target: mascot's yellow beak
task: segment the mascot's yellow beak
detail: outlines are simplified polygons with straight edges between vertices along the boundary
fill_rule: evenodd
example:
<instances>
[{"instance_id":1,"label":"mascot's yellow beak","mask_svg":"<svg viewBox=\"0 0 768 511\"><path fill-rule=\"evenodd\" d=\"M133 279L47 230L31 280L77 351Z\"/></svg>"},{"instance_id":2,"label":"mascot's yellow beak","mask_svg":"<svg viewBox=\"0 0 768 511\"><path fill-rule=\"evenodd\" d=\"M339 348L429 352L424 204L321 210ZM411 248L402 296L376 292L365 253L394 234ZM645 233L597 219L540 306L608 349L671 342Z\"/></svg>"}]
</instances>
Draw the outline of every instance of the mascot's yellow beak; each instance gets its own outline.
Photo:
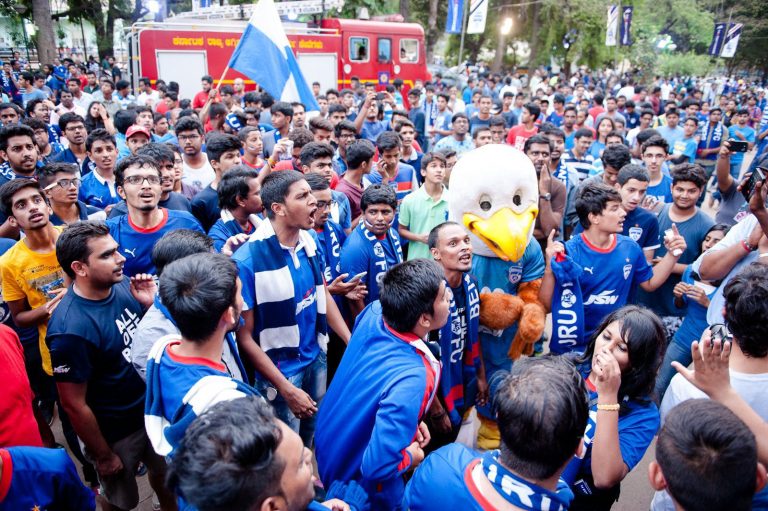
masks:
<instances>
[{"instance_id":1,"label":"mascot's yellow beak","mask_svg":"<svg viewBox=\"0 0 768 511\"><path fill-rule=\"evenodd\" d=\"M538 213L538 205L532 205L521 213L517 213L506 207L496 211L488 220L471 213L464 213L463 221L468 230L479 238L500 258L505 261L518 261L522 258L528 243L532 225Z\"/></svg>"}]
</instances>

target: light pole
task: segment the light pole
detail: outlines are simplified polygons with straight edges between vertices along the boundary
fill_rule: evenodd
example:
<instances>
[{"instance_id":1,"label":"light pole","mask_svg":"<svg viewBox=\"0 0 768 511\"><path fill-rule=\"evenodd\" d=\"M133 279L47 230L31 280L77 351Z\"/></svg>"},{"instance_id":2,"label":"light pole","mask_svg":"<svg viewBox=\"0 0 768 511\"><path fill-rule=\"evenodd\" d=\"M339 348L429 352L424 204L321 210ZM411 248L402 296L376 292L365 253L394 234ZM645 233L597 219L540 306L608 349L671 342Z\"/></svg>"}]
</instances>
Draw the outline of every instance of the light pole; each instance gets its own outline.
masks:
<instances>
[{"instance_id":1,"label":"light pole","mask_svg":"<svg viewBox=\"0 0 768 511\"><path fill-rule=\"evenodd\" d=\"M19 14L23 35L26 54L28 63L30 62L29 45L27 33L25 23L22 15L27 11L27 7L24 5L19 3L15 3L13 7L15 11Z\"/></svg>"}]
</instances>

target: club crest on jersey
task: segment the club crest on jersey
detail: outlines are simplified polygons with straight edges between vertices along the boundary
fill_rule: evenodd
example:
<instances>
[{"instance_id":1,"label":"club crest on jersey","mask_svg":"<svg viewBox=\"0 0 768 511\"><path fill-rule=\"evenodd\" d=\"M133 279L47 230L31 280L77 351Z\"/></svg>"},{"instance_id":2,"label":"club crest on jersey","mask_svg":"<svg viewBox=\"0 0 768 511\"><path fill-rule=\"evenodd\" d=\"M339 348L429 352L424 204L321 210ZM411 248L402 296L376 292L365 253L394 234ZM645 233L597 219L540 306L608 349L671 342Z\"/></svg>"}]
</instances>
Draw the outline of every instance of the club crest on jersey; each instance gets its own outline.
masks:
<instances>
[{"instance_id":1,"label":"club crest on jersey","mask_svg":"<svg viewBox=\"0 0 768 511\"><path fill-rule=\"evenodd\" d=\"M374 245L373 250L374 252L377 257L384 257L384 250L380 242L378 242Z\"/></svg>"},{"instance_id":2,"label":"club crest on jersey","mask_svg":"<svg viewBox=\"0 0 768 511\"><path fill-rule=\"evenodd\" d=\"M515 265L509 268L508 273L508 279L511 284L516 284L520 282L522 278L522 267Z\"/></svg>"},{"instance_id":3,"label":"club crest on jersey","mask_svg":"<svg viewBox=\"0 0 768 511\"><path fill-rule=\"evenodd\" d=\"M624 279L627 280L632 270L632 264L627 264L623 266L623 271Z\"/></svg>"},{"instance_id":4,"label":"club crest on jersey","mask_svg":"<svg viewBox=\"0 0 768 511\"><path fill-rule=\"evenodd\" d=\"M628 234L631 239L636 242L639 240L642 234L643 230L641 227L635 226L636 227L632 227L628 230Z\"/></svg>"}]
</instances>

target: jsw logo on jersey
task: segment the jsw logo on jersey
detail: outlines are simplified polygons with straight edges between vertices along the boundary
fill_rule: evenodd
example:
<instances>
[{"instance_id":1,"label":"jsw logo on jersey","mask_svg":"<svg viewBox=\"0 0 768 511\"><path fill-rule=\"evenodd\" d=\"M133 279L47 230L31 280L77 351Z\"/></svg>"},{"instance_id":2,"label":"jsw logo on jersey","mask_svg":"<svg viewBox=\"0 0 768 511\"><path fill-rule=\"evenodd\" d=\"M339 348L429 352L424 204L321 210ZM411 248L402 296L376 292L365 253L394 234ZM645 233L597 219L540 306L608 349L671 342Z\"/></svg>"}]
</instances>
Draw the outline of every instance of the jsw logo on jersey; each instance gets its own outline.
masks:
<instances>
[{"instance_id":1,"label":"jsw logo on jersey","mask_svg":"<svg viewBox=\"0 0 768 511\"><path fill-rule=\"evenodd\" d=\"M296 316L305 309L311 306L316 300L316 292L314 287L313 289L309 291L301 301L297 303L296 308Z\"/></svg>"},{"instance_id":2,"label":"jsw logo on jersey","mask_svg":"<svg viewBox=\"0 0 768 511\"><path fill-rule=\"evenodd\" d=\"M584 305L612 305L616 303L619 297L612 294L616 290L605 290L598 294L594 294L590 295L588 299L584 303Z\"/></svg>"}]
</instances>

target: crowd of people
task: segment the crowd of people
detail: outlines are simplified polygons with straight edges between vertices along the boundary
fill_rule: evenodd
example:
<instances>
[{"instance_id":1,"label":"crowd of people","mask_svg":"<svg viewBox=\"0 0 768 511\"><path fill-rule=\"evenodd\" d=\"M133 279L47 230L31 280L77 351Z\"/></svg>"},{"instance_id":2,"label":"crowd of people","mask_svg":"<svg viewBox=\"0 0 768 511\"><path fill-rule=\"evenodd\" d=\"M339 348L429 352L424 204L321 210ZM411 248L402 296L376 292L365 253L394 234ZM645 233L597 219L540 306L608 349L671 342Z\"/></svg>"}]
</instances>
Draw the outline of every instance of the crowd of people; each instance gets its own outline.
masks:
<instances>
[{"instance_id":1,"label":"crowd of people","mask_svg":"<svg viewBox=\"0 0 768 511\"><path fill-rule=\"evenodd\" d=\"M28 63L16 59L3 65L0 113L0 273L0 363L9 385L0 397L0 509L133 509L139 504L138 477L147 476L157 509L421 510L456 509L609 510L619 498L622 481L658 439L648 478L653 510L768 510L766 483L768 398L768 187L768 104L759 84L727 79L641 77L578 72L569 77L544 72L470 75L466 87L446 84L440 77L408 87L399 79L384 87L353 78L349 88L323 91L312 83L319 111L274 98L237 78L222 86L206 75L193 98L181 97L177 82L141 78L135 92L111 61L89 67L65 59L32 71ZM482 258L462 218L449 218L449 204L466 191L450 184L453 165L490 143L513 146L529 159L538 183L537 218L518 261ZM521 331L532 306L552 315L552 326L523 357L510 348L518 325L495 329L482 312L488 291L524 297ZM68 450L57 443L50 426L58 419Z\"/></svg>"}]
</instances>

